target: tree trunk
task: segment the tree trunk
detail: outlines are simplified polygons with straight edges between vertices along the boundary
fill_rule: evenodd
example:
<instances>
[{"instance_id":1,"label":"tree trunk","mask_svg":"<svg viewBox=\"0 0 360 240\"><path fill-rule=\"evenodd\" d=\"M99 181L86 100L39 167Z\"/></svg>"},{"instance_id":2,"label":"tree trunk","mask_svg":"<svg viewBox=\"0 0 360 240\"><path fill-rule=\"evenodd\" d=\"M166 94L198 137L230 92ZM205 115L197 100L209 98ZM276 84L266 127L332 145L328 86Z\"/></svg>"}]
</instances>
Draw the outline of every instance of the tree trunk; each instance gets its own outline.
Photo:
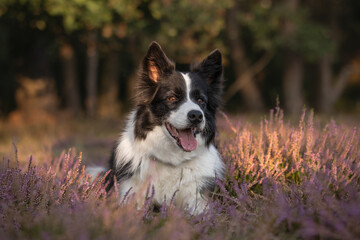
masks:
<instances>
[{"instance_id":1,"label":"tree trunk","mask_svg":"<svg viewBox=\"0 0 360 240\"><path fill-rule=\"evenodd\" d=\"M101 82L101 94L99 100L99 115L103 117L117 117L120 112L120 108L118 100L119 88L119 58L117 52L113 51L108 54L108 56L105 67L105 72Z\"/></svg>"},{"instance_id":2,"label":"tree trunk","mask_svg":"<svg viewBox=\"0 0 360 240\"><path fill-rule=\"evenodd\" d=\"M320 78L319 90L318 107L320 112L328 114L332 112L335 103L340 97L344 91L350 75L352 71L350 65L345 65L340 71L337 77L334 80L332 69L332 58L328 55L324 55L319 61L319 80Z\"/></svg>"},{"instance_id":3,"label":"tree trunk","mask_svg":"<svg viewBox=\"0 0 360 240\"><path fill-rule=\"evenodd\" d=\"M16 77L17 86L15 92L15 101L18 109L10 114L9 118L19 124L33 124L54 123L56 119L55 115L56 115L58 108L58 98L53 75L50 64L49 57L44 50L44 46L46 47L49 43L44 35L41 35L31 41L28 49L22 53L23 65L16 68L17 72Z\"/></svg>"},{"instance_id":4,"label":"tree trunk","mask_svg":"<svg viewBox=\"0 0 360 240\"><path fill-rule=\"evenodd\" d=\"M76 115L79 114L81 108L80 103L79 91L77 75L76 70L76 64L73 47L67 43L63 43L60 48L60 56L62 64L62 71L63 75L65 103L67 108L71 110L72 114Z\"/></svg>"},{"instance_id":5,"label":"tree trunk","mask_svg":"<svg viewBox=\"0 0 360 240\"><path fill-rule=\"evenodd\" d=\"M255 111L262 110L264 107L263 101L259 90L254 81L254 74L248 71L247 71L250 67L249 61L246 57L244 48L241 37L241 29L238 23L236 16L238 5L234 1L234 7L227 10L226 17L226 29L227 39L229 44L230 52L230 56L233 63L234 69L236 76L236 85L239 86L235 89L230 88L228 93L225 95L225 99L228 100L238 91L240 91L245 101L247 108Z\"/></svg>"},{"instance_id":6,"label":"tree trunk","mask_svg":"<svg viewBox=\"0 0 360 240\"><path fill-rule=\"evenodd\" d=\"M302 58L291 50L285 50L285 61L283 81L283 86L285 102L285 107L286 111L292 115L301 113L302 108L304 103L302 95L302 86L304 70L304 63Z\"/></svg>"},{"instance_id":7,"label":"tree trunk","mask_svg":"<svg viewBox=\"0 0 360 240\"><path fill-rule=\"evenodd\" d=\"M331 87L332 77L331 61L329 57L330 56L323 56L319 61L319 78L320 82L319 87L319 94L318 103L319 111L325 113L329 113L332 111L332 107L333 103Z\"/></svg>"},{"instance_id":8,"label":"tree trunk","mask_svg":"<svg viewBox=\"0 0 360 240\"><path fill-rule=\"evenodd\" d=\"M283 87L285 102L285 110L292 115L300 113L304 103L302 93L302 87L304 71L304 65L303 58L298 54L292 50L291 50L289 46L285 46L284 57L284 61L285 63L284 68L283 83ZM296 27L294 22L287 20L284 27L284 35L289 38L296 32ZM297 9L299 4L299 0L285 0L285 5L289 13L295 13Z\"/></svg>"},{"instance_id":9,"label":"tree trunk","mask_svg":"<svg viewBox=\"0 0 360 240\"><path fill-rule=\"evenodd\" d=\"M97 85L98 65L99 59L97 45L97 32L96 30L92 30L88 32L87 43L87 65L86 88L86 94L87 92L86 101L86 107L87 113L89 117L93 117L96 115L97 107Z\"/></svg>"}]
</instances>

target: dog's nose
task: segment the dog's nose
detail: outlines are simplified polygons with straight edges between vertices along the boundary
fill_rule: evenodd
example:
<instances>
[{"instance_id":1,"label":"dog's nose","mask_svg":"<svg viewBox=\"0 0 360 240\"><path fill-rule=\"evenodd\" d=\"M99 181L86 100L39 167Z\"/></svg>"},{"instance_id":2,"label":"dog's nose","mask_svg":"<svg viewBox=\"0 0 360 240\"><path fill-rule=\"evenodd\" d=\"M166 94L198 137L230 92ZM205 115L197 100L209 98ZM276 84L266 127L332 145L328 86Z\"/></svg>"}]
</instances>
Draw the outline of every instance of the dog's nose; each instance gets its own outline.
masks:
<instances>
[{"instance_id":1,"label":"dog's nose","mask_svg":"<svg viewBox=\"0 0 360 240\"><path fill-rule=\"evenodd\" d=\"M202 122L203 118L203 114L200 111L196 110L190 110L192 111L188 112L188 117L189 121L193 124L197 124Z\"/></svg>"}]
</instances>

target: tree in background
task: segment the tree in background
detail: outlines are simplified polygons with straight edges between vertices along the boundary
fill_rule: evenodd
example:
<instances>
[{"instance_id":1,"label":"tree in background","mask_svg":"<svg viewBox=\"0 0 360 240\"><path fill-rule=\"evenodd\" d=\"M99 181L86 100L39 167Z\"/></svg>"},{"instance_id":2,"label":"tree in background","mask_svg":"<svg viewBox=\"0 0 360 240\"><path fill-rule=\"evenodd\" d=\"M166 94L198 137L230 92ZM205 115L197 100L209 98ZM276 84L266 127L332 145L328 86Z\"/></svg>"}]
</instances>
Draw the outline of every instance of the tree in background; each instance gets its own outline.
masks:
<instances>
[{"instance_id":1,"label":"tree in background","mask_svg":"<svg viewBox=\"0 0 360 240\"><path fill-rule=\"evenodd\" d=\"M264 38L264 36L271 33L272 29L272 25L264 25L262 28L262 21L271 16L271 14L264 14L268 9L267 5L263 5L259 2L233 1L226 13L226 39L230 49L229 53L235 75L235 80L230 86L225 96L225 101L229 101L236 93L240 91L244 100L248 110L256 111L263 110L264 104L260 91L255 81L257 74L262 71L272 58L274 45L272 40L269 41L268 35ZM247 40L253 43L246 43ZM254 55L256 60L252 60Z\"/></svg>"},{"instance_id":2,"label":"tree in background","mask_svg":"<svg viewBox=\"0 0 360 240\"><path fill-rule=\"evenodd\" d=\"M283 50L284 54L284 62L283 85L285 108L290 114L299 114L301 111L304 104L303 94L302 89L303 89L304 67L304 60L302 54L296 51L297 39L298 41L297 35L299 32L299 24L297 24L298 12L300 8L299 4L299 0L285 0L283 4L284 4L284 14L288 13L284 20L283 25L283 37L288 40L284 42Z\"/></svg>"},{"instance_id":3,"label":"tree in background","mask_svg":"<svg viewBox=\"0 0 360 240\"><path fill-rule=\"evenodd\" d=\"M225 27L225 22L226 8L230 5L230 0L218 1L211 0L195 1L187 0L177 1L160 0L151 2L149 6L150 13L157 25L150 37L163 44L170 56L176 57L176 62L189 64L200 60L205 56L209 54L213 49L218 48L227 54L227 49L222 37L223 30Z\"/></svg>"},{"instance_id":4,"label":"tree in background","mask_svg":"<svg viewBox=\"0 0 360 240\"><path fill-rule=\"evenodd\" d=\"M315 21L309 17L307 6L301 5L298 0L273 1L269 0L260 0L256 1L233 1L233 5L227 10L227 25L226 34L230 49L229 54L233 64L236 77L235 81L231 84L225 98L228 100L240 91L244 99L246 104L250 110L257 110L262 109L264 105L260 90L256 81L258 73L266 73L266 68L268 64L274 57L278 58L282 56L283 62L282 84L283 88L283 101L286 111L291 114L299 114L305 102L303 91L303 81L305 68L304 62L313 62L326 52L331 52L333 47L333 42L325 35L325 27Z\"/></svg>"},{"instance_id":5,"label":"tree in background","mask_svg":"<svg viewBox=\"0 0 360 240\"><path fill-rule=\"evenodd\" d=\"M41 119L45 121L51 121L51 115L58 110L58 100L56 91L54 75L51 66L53 62L52 53L52 48L53 40L50 32L45 30L49 17L44 10L43 1L9 1L5 0L0 2L0 25L1 31L0 35L6 36L4 44L1 45L0 50L9 66L5 70L5 75L1 70L1 85L11 82L17 87L14 89L7 87L0 90L11 94L16 103L17 111L12 114L13 119L24 121L28 123L36 122ZM0 68L5 65L0 62ZM45 50L44 46L51 46Z\"/></svg>"},{"instance_id":6,"label":"tree in background","mask_svg":"<svg viewBox=\"0 0 360 240\"><path fill-rule=\"evenodd\" d=\"M318 102L318 110L329 113L347 85L347 80L351 72L352 59L359 55L357 43L359 39L358 29L360 21L358 16L359 2L354 0L326 2L326 9L323 1L271 0L238 1L232 0L219 1L209 0L198 1L182 0L150 0L146 1L114 0L99 1L95 0L2 0L0 4L0 52L0 77L7 80L1 82L1 86L14 86L15 75L31 71L54 76L57 81L56 87L66 106L75 114L79 112L85 97L86 112L90 116L97 114L104 116L117 112L119 98L126 99L123 95L131 95L131 91L124 91L125 87L133 84L139 62L149 42L155 40L161 43L169 54L178 63L181 70L185 70L184 65L194 62L202 58L215 48L219 48L224 54L224 63L226 76L225 101L239 108L236 96L238 92L248 110L258 111L270 106L274 95L280 94L281 102L289 113L299 113L304 104L312 104L311 97ZM313 85L319 85L318 94L314 94L311 89ZM43 66L38 70L33 65ZM1 102L0 107L9 104ZM267 95L272 90L272 96Z\"/></svg>"},{"instance_id":7,"label":"tree in background","mask_svg":"<svg viewBox=\"0 0 360 240\"><path fill-rule=\"evenodd\" d=\"M291 0L283 2L285 16L284 23L283 40L284 66L283 85L285 108L290 114L299 114L301 111L305 102L305 97L303 92L305 71L305 63L313 64L324 54L333 52L334 48L334 41L327 35L325 26L310 17L310 15L312 10L307 4L297 0ZM317 82L312 81L314 85Z\"/></svg>"},{"instance_id":8,"label":"tree in background","mask_svg":"<svg viewBox=\"0 0 360 240\"><path fill-rule=\"evenodd\" d=\"M70 110L73 115L78 115L81 110L81 105L78 76L77 70L77 66L74 49L70 43L66 40L63 40L60 45L59 54L61 59L62 71L62 76L64 84L64 93L65 97L66 105Z\"/></svg>"},{"instance_id":9,"label":"tree in background","mask_svg":"<svg viewBox=\"0 0 360 240\"><path fill-rule=\"evenodd\" d=\"M98 36L103 28L113 25L115 25L120 21L128 21L138 17L137 7L139 3L138 1L120 0L109 0L105 1L89 0L85 1L81 0L68 1L58 0L46 0L46 8L50 15L55 16L60 16L62 19L63 27L68 34L75 31L81 31L87 47L86 54L87 58L86 83L86 112L91 117L95 117L97 110L97 94L99 59L98 43L99 44ZM68 82L73 81L73 78L68 78ZM76 85L76 83L68 83L71 85ZM65 47L69 47L68 43Z\"/></svg>"},{"instance_id":10,"label":"tree in background","mask_svg":"<svg viewBox=\"0 0 360 240\"><path fill-rule=\"evenodd\" d=\"M343 93L346 87L351 74L358 72L352 65L353 59L357 57L356 46L360 39L360 34L358 30L360 27L360 22L359 15L360 3L357 1L350 0L338 2L340 1L331 0L326 2L326 8L324 8L324 2L319 0L315 1L307 1L308 6L312 10L311 14L311 18L327 27L325 33L328 37L334 43L334 47L333 51L327 51L323 53L317 61L318 69L318 75L319 81L317 91L318 92L317 107L320 112L327 113L332 113L335 104L339 99Z\"/></svg>"}]
</instances>

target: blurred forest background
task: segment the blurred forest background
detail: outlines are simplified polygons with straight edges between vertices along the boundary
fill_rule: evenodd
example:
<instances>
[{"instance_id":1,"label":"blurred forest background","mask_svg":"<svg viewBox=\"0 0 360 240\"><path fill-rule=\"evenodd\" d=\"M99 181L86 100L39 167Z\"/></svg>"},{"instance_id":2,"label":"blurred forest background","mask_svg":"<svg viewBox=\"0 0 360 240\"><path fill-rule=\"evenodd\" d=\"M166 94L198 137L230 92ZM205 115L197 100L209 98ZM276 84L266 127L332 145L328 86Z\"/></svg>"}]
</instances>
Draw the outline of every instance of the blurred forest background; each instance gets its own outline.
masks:
<instances>
[{"instance_id":1,"label":"blurred forest background","mask_svg":"<svg viewBox=\"0 0 360 240\"><path fill-rule=\"evenodd\" d=\"M304 105L324 114L343 112L360 113L360 0L221 0L53 0L0 0L0 116L15 121L38 121L42 118L47 119L61 112L67 116L116 117L129 109L137 69L149 43L154 40L160 43L169 57L176 61L178 70L187 70L190 64L200 60L216 47L223 52L226 84L224 98L226 110L236 112L261 112L275 105L278 98L287 114L299 114Z\"/></svg>"}]
</instances>

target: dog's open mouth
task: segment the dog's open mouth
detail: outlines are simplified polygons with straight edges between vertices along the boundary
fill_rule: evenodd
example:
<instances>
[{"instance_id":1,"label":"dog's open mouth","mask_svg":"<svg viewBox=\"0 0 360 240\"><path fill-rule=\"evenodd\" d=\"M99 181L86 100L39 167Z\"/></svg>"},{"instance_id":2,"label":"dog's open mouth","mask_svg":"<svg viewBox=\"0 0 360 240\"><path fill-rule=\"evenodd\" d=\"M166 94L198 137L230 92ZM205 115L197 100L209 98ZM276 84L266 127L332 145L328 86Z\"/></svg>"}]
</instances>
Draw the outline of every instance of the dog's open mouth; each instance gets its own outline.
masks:
<instances>
[{"instance_id":1,"label":"dog's open mouth","mask_svg":"<svg viewBox=\"0 0 360 240\"><path fill-rule=\"evenodd\" d=\"M178 145L185 151L190 152L195 150L197 146L197 141L195 137L196 132L197 130L194 126L193 128L181 129L177 129L169 123L165 123L166 127L171 136L176 140Z\"/></svg>"}]
</instances>

